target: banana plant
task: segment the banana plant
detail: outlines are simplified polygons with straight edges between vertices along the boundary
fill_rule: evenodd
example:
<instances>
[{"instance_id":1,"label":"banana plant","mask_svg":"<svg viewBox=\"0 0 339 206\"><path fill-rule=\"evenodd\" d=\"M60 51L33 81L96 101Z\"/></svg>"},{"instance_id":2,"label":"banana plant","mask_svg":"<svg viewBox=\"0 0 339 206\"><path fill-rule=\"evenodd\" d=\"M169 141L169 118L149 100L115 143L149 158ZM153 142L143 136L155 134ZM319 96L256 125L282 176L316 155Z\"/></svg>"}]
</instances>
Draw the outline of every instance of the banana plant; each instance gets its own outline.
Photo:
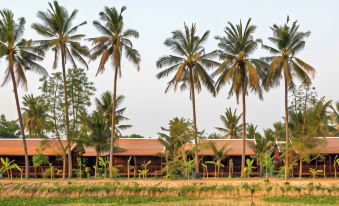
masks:
<instances>
[{"instance_id":1,"label":"banana plant","mask_svg":"<svg viewBox=\"0 0 339 206\"><path fill-rule=\"evenodd\" d=\"M310 168L309 171L312 175L312 176L314 180L317 175L318 174L323 172L323 170L319 170L312 168Z\"/></svg>"},{"instance_id":2,"label":"banana plant","mask_svg":"<svg viewBox=\"0 0 339 206\"><path fill-rule=\"evenodd\" d=\"M106 178L107 172L107 168L109 164L109 160L106 159L102 157L99 157L99 165L104 168L104 178Z\"/></svg>"},{"instance_id":3,"label":"banana plant","mask_svg":"<svg viewBox=\"0 0 339 206\"><path fill-rule=\"evenodd\" d=\"M119 168L120 168L124 165L115 165L114 167L113 165L112 171L113 177L116 179L119 174Z\"/></svg>"},{"instance_id":4,"label":"banana plant","mask_svg":"<svg viewBox=\"0 0 339 206\"><path fill-rule=\"evenodd\" d=\"M184 162L184 166L187 172L187 176L188 180L189 180L194 168L195 168L194 165L195 167L194 162L194 160L193 159L191 160L185 160Z\"/></svg>"},{"instance_id":5,"label":"banana plant","mask_svg":"<svg viewBox=\"0 0 339 206\"><path fill-rule=\"evenodd\" d=\"M257 168L253 166L254 162L254 159L250 160L252 159L246 159L246 167L244 168L244 172L246 177L250 177L250 176L252 173L253 169Z\"/></svg>"},{"instance_id":6,"label":"banana plant","mask_svg":"<svg viewBox=\"0 0 339 206\"><path fill-rule=\"evenodd\" d=\"M2 158L0 159L3 166L0 168L0 172L3 173L7 173L7 177L11 179L13 178L13 174L12 170L15 169L16 169L21 172L21 180L22 178L22 170L18 165L14 163L16 161L14 160L10 161L9 158L5 157L7 158Z\"/></svg>"},{"instance_id":7,"label":"banana plant","mask_svg":"<svg viewBox=\"0 0 339 206\"><path fill-rule=\"evenodd\" d=\"M91 168L89 167L85 167L85 172L88 180L90 177Z\"/></svg>"},{"instance_id":8,"label":"banana plant","mask_svg":"<svg viewBox=\"0 0 339 206\"><path fill-rule=\"evenodd\" d=\"M77 160L77 162L79 169L78 175L81 180L82 177L82 173L83 175L82 168L86 168L87 160L85 159L80 158L82 157L78 157Z\"/></svg>"},{"instance_id":9,"label":"banana plant","mask_svg":"<svg viewBox=\"0 0 339 206\"><path fill-rule=\"evenodd\" d=\"M216 179L217 175L217 162L215 161L206 161L206 164L209 164L214 166L214 176Z\"/></svg>"},{"instance_id":10,"label":"banana plant","mask_svg":"<svg viewBox=\"0 0 339 206\"><path fill-rule=\"evenodd\" d=\"M149 162L144 163L141 165L143 168L142 170L138 170L139 174L139 179L140 177L141 175L145 180L149 171L149 169L147 169L148 165L151 164L151 160L147 161Z\"/></svg>"},{"instance_id":11,"label":"banana plant","mask_svg":"<svg viewBox=\"0 0 339 206\"><path fill-rule=\"evenodd\" d=\"M274 157L270 157L270 155L269 154L265 154L262 161L263 161L263 164L265 168L265 178L268 179L268 174L273 172L274 168L274 164L273 163Z\"/></svg>"},{"instance_id":12,"label":"banana plant","mask_svg":"<svg viewBox=\"0 0 339 206\"><path fill-rule=\"evenodd\" d=\"M339 165L339 158L336 158L333 163L334 169L335 178L337 178L337 171L336 166Z\"/></svg>"}]
</instances>

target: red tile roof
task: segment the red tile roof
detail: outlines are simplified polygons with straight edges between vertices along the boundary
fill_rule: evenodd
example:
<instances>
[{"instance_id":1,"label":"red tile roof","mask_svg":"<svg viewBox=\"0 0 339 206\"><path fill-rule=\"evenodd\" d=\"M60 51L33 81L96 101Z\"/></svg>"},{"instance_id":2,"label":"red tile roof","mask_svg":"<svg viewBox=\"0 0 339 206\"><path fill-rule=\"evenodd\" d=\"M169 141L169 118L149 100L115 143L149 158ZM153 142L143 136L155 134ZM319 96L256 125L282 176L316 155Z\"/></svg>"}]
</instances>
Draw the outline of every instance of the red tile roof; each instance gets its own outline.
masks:
<instances>
[{"instance_id":1,"label":"red tile roof","mask_svg":"<svg viewBox=\"0 0 339 206\"><path fill-rule=\"evenodd\" d=\"M62 155L63 152L61 147L59 141L55 139L26 139L28 152L29 155L32 156L36 154L38 150L41 150L42 154L51 156L58 155ZM3 138L5 139L0 139L0 156L24 156L24 151L23 142L21 138L15 139L9 139ZM67 142L66 140L61 140L62 143L66 148Z\"/></svg>"},{"instance_id":2,"label":"red tile roof","mask_svg":"<svg viewBox=\"0 0 339 206\"><path fill-rule=\"evenodd\" d=\"M123 151L115 152L114 155L117 156L154 156L162 152L163 152L163 146L157 139L135 138L119 138L115 143L116 146L120 147ZM85 148L85 152L82 156L96 156L96 153L94 148ZM101 156L109 155L109 152L104 152Z\"/></svg>"},{"instance_id":3,"label":"red tile roof","mask_svg":"<svg viewBox=\"0 0 339 206\"><path fill-rule=\"evenodd\" d=\"M322 138L326 141L326 144L322 145L319 151L322 154L339 154L339 137L319 137Z\"/></svg>"}]
</instances>

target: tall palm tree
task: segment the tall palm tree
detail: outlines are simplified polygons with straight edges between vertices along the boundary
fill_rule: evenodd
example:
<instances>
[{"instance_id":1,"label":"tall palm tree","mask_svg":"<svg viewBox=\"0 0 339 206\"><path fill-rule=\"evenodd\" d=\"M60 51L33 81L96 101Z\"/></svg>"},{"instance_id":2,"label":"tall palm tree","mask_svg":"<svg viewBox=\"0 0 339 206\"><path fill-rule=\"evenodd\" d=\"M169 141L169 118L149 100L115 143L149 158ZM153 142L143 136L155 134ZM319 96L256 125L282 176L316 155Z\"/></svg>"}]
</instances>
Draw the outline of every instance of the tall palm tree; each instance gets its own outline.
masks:
<instances>
[{"instance_id":1,"label":"tall palm tree","mask_svg":"<svg viewBox=\"0 0 339 206\"><path fill-rule=\"evenodd\" d=\"M25 156L25 178L29 178L29 164L28 155L25 132L18 94L17 87L21 85L27 88L27 80L25 74L25 70L31 70L38 73L43 74L47 73L45 69L36 62L42 60L43 60L43 51L39 50L40 49L34 47L32 41L28 41L22 38L24 32L25 22L25 18L19 18L17 22L14 20L14 16L12 12L8 10L2 10L0 13L0 58L5 57L8 63L7 68L5 72L5 78L3 82L2 86L11 81L12 81L14 94L15 98L21 132L21 134L23 141L23 145Z\"/></svg>"},{"instance_id":2,"label":"tall palm tree","mask_svg":"<svg viewBox=\"0 0 339 206\"><path fill-rule=\"evenodd\" d=\"M117 97L117 87L118 75L121 74L121 60L124 52L126 58L137 66L138 71L139 70L140 56L139 52L133 48L132 42L129 38L138 38L139 34L136 30L130 29L124 30L124 23L122 14L126 9L126 7L122 7L119 13L115 8L104 7L104 11L99 13L100 18L101 22L97 21L93 21L93 24L96 28L103 35L93 38L88 39L93 43L94 46L91 51L91 59L95 60L100 56L101 58L99 66L97 71L97 75L103 73L108 59L110 58L113 66L114 74L113 90L112 111L111 142L110 149L109 172L109 177L112 178L113 176L112 170L113 166L113 151L115 139L116 118L115 114Z\"/></svg>"},{"instance_id":3,"label":"tall palm tree","mask_svg":"<svg viewBox=\"0 0 339 206\"><path fill-rule=\"evenodd\" d=\"M288 151L289 144L288 115L288 92L295 88L295 77L301 80L303 84L308 85L312 82L309 75L314 75L315 69L311 66L295 56L305 47L305 40L311 33L310 31L304 32L299 31L299 26L296 20L290 26L289 21L289 17L287 17L287 22L283 25L280 26L275 24L271 27L273 34L269 39L275 47L271 47L263 44L263 48L267 49L273 56L264 59L271 63L270 64L264 83L266 89L272 86L278 86L282 77L284 80L285 104L285 129L286 147L286 151ZM285 180L288 176L288 155L286 155L285 160Z\"/></svg>"},{"instance_id":4,"label":"tall palm tree","mask_svg":"<svg viewBox=\"0 0 339 206\"><path fill-rule=\"evenodd\" d=\"M254 156L257 160L258 158L259 166L259 173L261 178L263 175L263 160L266 154L270 156L272 154L274 147L274 141L273 134L274 134L272 130L269 129L264 131L264 136L263 136L258 133L256 133L254 138L256 143L250 142L249 143L250 148L254 151Z\"/></svg>"},{"instance_id":5,"label":"tall palm tree","mask_svg":"<svg viewBox=\"0 0 339 206\"><path fill-rule=\"evenodd\" d=\"M264 62L258 59L254 59L249 57L256 49L259 41L252 38L257 26L251 25L251 19L249 19L244 28L241 20L239 25L234 25L229 22L224 31L226 35L222 37L218 36L215 38L219 41L218 46L220 48L219 52L219 57L222 62L213 74L213 76L219 75L216 84L216 90L218 91L227 83L231 83L231 87L229 91L229 96L236 95L237 101L239 101L239 97L242 96L242 150L241 177L244 177L245 160L246 128L246 96L248 95L248 91L251 90L259 94L259 97L262 98L262 90L260 86L260 80L263 76L265 64Z\"/></svg>"},{"instance_id":6,"label":"tall palm tree","mask_svg":"<svg viewBox=\"0 0 339 206\"><path fill-rule=\"evenodd\" d=\"M30 138L31 137L44 136L45 132L48 130L49 124L48 120L47 107L43 102L41 98L42 97L34 97L33 94L29 94L31 95L25 95L23 98L23 115L24 125L27 130L28 130Z\"/></svg>"},{"instance_id":7,"label":"tall palm tree","mask_svg":"<svg viewBox=\"0 0 339 206\"><path fill-rule=\"evenodd\" d=\"M232 111L232 109L231 108L227 108L225 114L226 115L220 115L220 119L222 122L224 127L216 127L217 130L224 133L224 137L227 137L231 139L234 138L238 138L241 132L241 127L242 129L241 123L239 126L240 118L241 120L241 115L242 114L238 115L236 110Z\"/></svg>"},{"instance_id":8,"label":"tall palm tree","mask_svg":"<svg viewBox=\"0 0 339 206\"><path fill-rule=\"evenodd\" d=\"M59 5L58 1L53 1L53 3L49 3L49 8L46 12L40 11L38 12L37 16L41 21L43 23L34 23L31 27L42 36L48 38L44 40L39 41L41 49L49 49L51 48L54 53L53 69L57 69L59 57L61 54L62 74L64 87L65 103L64 105L67 138L68 142L67 146L68 156L68 177L72 178L72 164L71 147L72 135L70 130L69 117L69 106L67 84L66 60L70 61L75 68L77 68L76 60L88 68L87 64L83 56L87 56L89 52L86 46L83 46L78 42L86 35L77 33L78 28L86 23L85 21L75 26L71 25L76 17L78 10L73 10L70 15L65 8Z\"/></svg>"},{"instance_id":9,"label":"tall palm tree","mask_svg":"<svg viewBox=\"0 0 339 206\"><path fill-rule=\"evenodd\" d=\"M201 37L197 35L195 23L190 28L184 24L184 31L176 30L172 32L172 37L165 40L164 45L170 48L175 54L173 55L167 55L159 58L156 63L157 68L166 68L155 76L159 79L166 77L175 71L174 77L168 82L166 92L173 86L175 91L178 86L183 90L189 87L191 100L192 100L194 136L195 145L198 146L198 136L195 99L195 90L200 91L203 84L215 96L214 81L207 72L206 69L219 64L211 59L211 58L215 56L215 52L206 53L203 45L207 40L209 35L209 31L206 31ZM195 156L195 173L196 177L199 177L199 165L198 152L196 149Z\"/></svg>"}]
</instances>

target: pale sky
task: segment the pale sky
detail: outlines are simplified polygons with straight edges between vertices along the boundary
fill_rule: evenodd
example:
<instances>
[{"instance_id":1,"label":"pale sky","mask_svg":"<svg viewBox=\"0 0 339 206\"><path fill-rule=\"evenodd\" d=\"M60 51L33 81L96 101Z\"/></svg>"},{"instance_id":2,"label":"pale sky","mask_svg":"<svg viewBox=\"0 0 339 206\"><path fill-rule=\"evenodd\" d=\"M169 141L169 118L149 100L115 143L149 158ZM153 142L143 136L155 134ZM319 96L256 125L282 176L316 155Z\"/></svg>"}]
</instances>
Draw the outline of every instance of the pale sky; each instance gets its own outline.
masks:
<instances>
[{"instance_id":1,"label":"pale sky","mask_svg":"<svg viewBox=\"0 0 339 206\"><path fill-rule=\"evenodd\" d=\"M298 56L316 68L317 72L314 82L319 96L324 96L328 99L339 100L339 86L338 82L339 72L339 65L335 62L339 57L339 42L335 40L339 33L339 2L334 0L323 1L315 0L293 0L277 1L265 0L221 1L183 0L161 1L157 0L139 1L120 1L98 0L94 1L76 0L59 0L60 4L66 7L70 12L75 8L80 9L75 23L79 23L85 20L89 23L78 31L90 37L94 37L99 34L91 22L98 19L98 14L105 6L121 8L125 4L128 9L124 12L125 28L132 28L138 30L141 38L133 41L135 47L142 54L141 71L137 72L135 68L124 59L122 69L124 74L118 83L118 93L126 96L124 104L127 108L126 116L130 119L129 123L133 125L125 134L139 133L147 137L156 137L162 126L167 126L170 119L177 116L191 119L192 113L191 103L189 99L189 91L164 93L167 80L157 80L155 76L158 71L155 65L156 61L160 56L171 53L163 44L164 40L170 36L171 31L183 28L184 23L196 23L199 35L210 29L211 35L205 46L208 51L216 49L217 42L214 36L223 34L223 30L227 22L238 23L241 18L245 22L250 16L254 24L258 26L255 38L260 38L268 44L267 38L272 35L269 27L274 23L283 24L288 14L292 20L298 20L302 31L310 30L312 34L307 40L305 49ZM226 107L237 108L241 113L241 105L237 105L234 97L227 99L227 93L229 88L227 85L215 98L204 90L196 96L198 130L204 129L209 133L215 132L215 126L222 126L218 116L224 112ZM283 116L283 88L281 87L264 94L264 100L261 101L251 93L247 99L247 120L251 123L258 124L261 129L270 127ZM38 21L36 15L39 10L45 11L48 6L48 1L42 0L27 1L17 0L0 0L0 9L6 8L12 10L16 18L25 17L27 22L26 27L25 37L35 40L43 38L31 29L31 24ZM90 80L94 82L97 89L96 96L107 90L112 90L113 71L109 66L103 75L95 77L98 61L90 63L88 74ZM16 119L17 115L11 83L0 89L0 113L4 114L10 119ZM20 97L28 93L38 94L39 78L37 74L27 72L28 83L28 91L19 90ZM53 56L50 52L42 63L49 73L53 72L51 68ZM3 80L6 62L3 58L0 63L0 79ZM254 54L257 58L268 54L261 48Z\"/></svg>"}]
</instances>

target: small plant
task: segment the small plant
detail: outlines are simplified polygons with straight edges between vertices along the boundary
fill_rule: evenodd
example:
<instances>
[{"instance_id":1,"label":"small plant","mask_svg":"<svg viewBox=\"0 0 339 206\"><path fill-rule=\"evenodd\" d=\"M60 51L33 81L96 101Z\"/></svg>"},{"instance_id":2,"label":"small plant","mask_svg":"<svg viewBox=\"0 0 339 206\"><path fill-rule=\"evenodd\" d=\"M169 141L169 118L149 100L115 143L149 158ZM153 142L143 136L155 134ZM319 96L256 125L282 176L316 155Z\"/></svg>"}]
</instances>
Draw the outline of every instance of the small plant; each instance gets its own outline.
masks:
<instances>
[{"instance_id":1,"label":"small plant","mask_svg":"<svg viewBox=\"0 0 339 206\"><path fill-rule=\"evenodd\" d=\"M319 170L312 168L310 168L309 171L312 175L313 179L315 179L317 175L317 174L321 174L323 171L324 170Z\"/></svg>"},{"instance_id":2,"label":"small plant","mask_svg":"<svg viewBox=\"0 0 339 206\"><path fill-rule=\"evenodd\" d=\"M302 186L293 186L293 190L298 193L298 195L299 197L301 193L303 189L303 187Z\"/></svg>"},{"instance_id":3,"label":"small plant","mask_svg":"<svg viewBox=\"0 0 339 206\"><path fill-rule=\"evenodd\" d=\"M193 176L193 169L195 168L194 165L194 160L185 160L184 158L184 165L186 172L188 181L190 179L191 173Z\"/></svg>"},{"instance_id":4,"label":"small plant","mask_svg":"<svg viewBox=\"0 0 339 206\"><path fill-rule=\"evenodd\" d=\"M307 184L307 189L309 193L309 195L315 190L315 186L313 182L311 182Z\"/></svg>"},{"instance_id":5,"label":"small plant","mask_svg":"<svg viewBox=\"0 0 339 206\"><path fill-rule=\"evenodd\" d=\"M81 179L83 175L82 169L85 168L86 168L87 160L85 159L80 158L82 157L78 157L77 160L78 168L79 166L78 173L78 177Z\"/></svg>"},{"instance_id":6,"label":"small plant","mask_svg":"<svg viewBox=\"0 0 339 206\"><path fill-rule=\"evenodd\" d=\"M269 172L271 174L272 174L274 170L274 165L273 163L274 157L270 157L270 155L266 154L265 154L263 158L263 164L265 168L265 177L267 180Z\"/></svg>"},{"instance_id":7,"label":"small plant","mask_svg":"<svg viewBox=\"0 0 339 206\"><path fill-rule=\"evenodd\" d=\"M88 179L90 178L90 176L91 168L89 167L85 167L85 172Z\"/></svg>"},{"instance_id":8,"label":"small plant","mask_svg":"<svg viewBox=\"0 0 339 206\"><path fill-rule=\"evenodd\" d=\"M104 170L104 178L106 178L107 172L107 168L109 164L109 160L105 159L107 158L99 157L99 164Z\"/></svg>"},{"instance_id":9,"label":"small plant","mask_svg":"<svg viewBox=\"0 0 339 206\"><path fill-rule=\"evenodd\" d=\"M250 177L250 176L252 173L253 169L257 168L253 166L254 162L254 159L250 160L252 159L246 159L246 167L244 168L244 172L246 177Z\"/></svg>"},{"instance_id":10,"label":"small plant","mask_svg":"<svg viewBox=\"0 0 339 206\"><path fill-rule=\"evenodd\" d=\"M34 155L32 159L33 161L34 171L35 173L35 177L37 177L37 167L39 167L43 165L47 165L49 163L49 159L48 156L43 155L40 151L39 151L37 155Z\"/></svg>"},{"instance_id":11,"label":"small plant","mask_svg":"<svg viewBox=\"0 0 339 206\"><path fill-rule=\"evenodd\" d=\"M202 163L201 163L203 170L203 177L206 177L208 180L209 176L208 171L208 166L206 164Z\"/></svg>"},{"instance_id":12,"label":"small plant","mask_svg":"<svg viewBox=\"0 0 339 206\"><path fill-rule=\"evenodd\" d=\"M10 161L9 158L5 157L7 158L0 158L1 162L3 166L0 169L0 173L7 173L7 177L11 179L13 178L13 169L18 169L16 170L20 171L21 175L21 180L22 178L22 170L18 165L14 163L15 160Z\"/></svg>"},{"instance_id":13,"label":"small plant","mask_svg":"<svg viewBox=\"0 0 339 206\"><path fill-rule=\"evenodd\" d=\"M255 183L257 184L251 184L245 183L242 185L242 189L246 190L244 191L249 191L251 195L251 199L253 199L254 193L260 189L260 188L259 184Z\"/></svg>"},{"instance_id":14,"label":"small plant","mask_svg":"<svg viewBox=\"0 0 339 206\"><path fill-rule=\"evenodd\" d=\"M337 178L337 170L336 166L339 165L339 158L336 158L333 163L334 171L335 178Z\"/></svg>"},{"instance_id":15,"label":"small plant","mask_svg":"<svg viewBox=\"0 0 339 206\"><path fill-rule=\"evenodd\" d=\"M139 179L140 177L141 175L145 180L149 171L149 169L147 169L148 165L151 164L151 160L147 161L149 162L143 163L141 166L144 168L142 170L138 170L139 172Z\"/></svg>"},{"instance_id":16,"label":"small plant","mask_svg":"<svg viewBox=\"0 0 339 206\"><path fill-rule=\"evenodd\" d=\"M119 168L120 168L124 165L115 165L114 167L113 165L112 171L113 177L116 179L119 175Z\"/></svg>"}]
</instances>

